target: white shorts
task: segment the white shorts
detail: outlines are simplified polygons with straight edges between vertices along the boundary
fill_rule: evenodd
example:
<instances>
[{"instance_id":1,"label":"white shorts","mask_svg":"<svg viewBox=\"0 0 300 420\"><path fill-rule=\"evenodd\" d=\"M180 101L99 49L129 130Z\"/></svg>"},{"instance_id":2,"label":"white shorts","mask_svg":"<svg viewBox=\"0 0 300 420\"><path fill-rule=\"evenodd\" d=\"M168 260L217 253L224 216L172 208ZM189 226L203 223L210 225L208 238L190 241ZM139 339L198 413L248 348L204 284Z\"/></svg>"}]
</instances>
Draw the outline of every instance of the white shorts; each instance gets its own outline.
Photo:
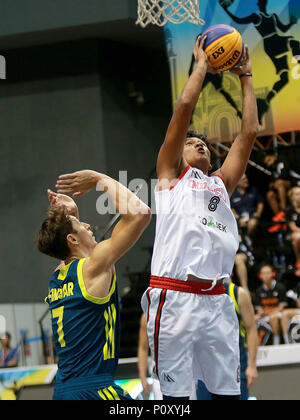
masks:
<instances>
[{"instance_id":1,"label":"white shorts","mask_svg":"<svg viewBox=\"0 0 300 420\"><path fill-rule=\"evenodd\" d=\"M154 395L154 400L163 400L163 397L160 386L160 383L158 379L153 379L152 387L153 397ZM193 386L192 392L190 396L190 400L197 400L197 385L194 381Z\"/></svg>"},{"instance_id":2,"label":"white shorts","mask_svg":"<svg viewBox=\"0 0 300 420\"><path fill-rule=\"evenodd\" d=\"M180 397L188 396L192 394L194 380L202 380L210 392L217 395L240 395L239 325L233 301L227 294L215 295L204 295L149 287L142 297L142 307L147 319L147 330L150 348L154 363L154 377L159 379L162 393L167 396Z\"/></svg>"}]
</instances>

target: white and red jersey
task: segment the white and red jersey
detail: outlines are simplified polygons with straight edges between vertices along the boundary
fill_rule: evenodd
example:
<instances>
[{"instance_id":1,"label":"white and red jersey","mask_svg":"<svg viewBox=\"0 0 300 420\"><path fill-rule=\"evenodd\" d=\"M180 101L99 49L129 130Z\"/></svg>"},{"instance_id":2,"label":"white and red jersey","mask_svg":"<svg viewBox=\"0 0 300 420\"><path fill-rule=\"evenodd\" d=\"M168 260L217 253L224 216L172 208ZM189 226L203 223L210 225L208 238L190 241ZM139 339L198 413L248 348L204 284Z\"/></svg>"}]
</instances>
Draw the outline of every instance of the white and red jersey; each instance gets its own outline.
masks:
<instances>
[{"instance_id":1,"label":"white and red jersey","mask_svg":"<svg viewBox=\"0 0 300 420\"><path fill-rule=\"evenodd\" d=\"M229 197L223 180L218 176L207 176L201 170L188 166L180 176L174 186L169 189L155 192L157 220L156 225L156 231L151 270L151 275L157 277L164 277L187 281L189 275L208 280L223 279L231 276L235 258L239 243L238 230L236 220L231 210Z\"/></svg>"}]
</instances>

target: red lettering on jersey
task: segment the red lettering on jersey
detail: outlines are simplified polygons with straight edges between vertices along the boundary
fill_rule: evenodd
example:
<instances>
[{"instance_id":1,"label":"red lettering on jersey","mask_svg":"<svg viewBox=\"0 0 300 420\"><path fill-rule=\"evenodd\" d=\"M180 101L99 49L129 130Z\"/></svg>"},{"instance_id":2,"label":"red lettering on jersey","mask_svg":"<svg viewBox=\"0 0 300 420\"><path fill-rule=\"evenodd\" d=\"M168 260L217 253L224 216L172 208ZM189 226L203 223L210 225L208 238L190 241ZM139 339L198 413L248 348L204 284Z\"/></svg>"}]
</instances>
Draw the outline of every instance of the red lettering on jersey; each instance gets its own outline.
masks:
<instances>
[{"instance_id":1,"label":"red lettering on jersey","mask_svg":"<svg viewBox=\"0 0 300 420\"><path fill-rule=\"evenodd\" d=\"M222 191L221 187L211 188L208 183L207 181L197 180L193 179L189 179L188 182L188 187L192 189L201 190L207 190L213 193L225 202L227 202L225 195L222 192Z\"/></svg>"}]
</instances>

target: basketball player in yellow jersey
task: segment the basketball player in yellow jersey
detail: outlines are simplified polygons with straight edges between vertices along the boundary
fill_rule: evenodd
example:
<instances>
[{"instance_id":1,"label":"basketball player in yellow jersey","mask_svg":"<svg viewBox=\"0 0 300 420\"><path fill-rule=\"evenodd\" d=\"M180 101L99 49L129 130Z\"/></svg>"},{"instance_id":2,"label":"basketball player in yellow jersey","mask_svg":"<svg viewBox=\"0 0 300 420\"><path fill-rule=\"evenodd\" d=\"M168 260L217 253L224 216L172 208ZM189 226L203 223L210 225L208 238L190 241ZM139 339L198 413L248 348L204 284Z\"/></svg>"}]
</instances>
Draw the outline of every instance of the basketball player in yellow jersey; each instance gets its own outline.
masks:
<instances>
[{"instance_id":1,"label":"basketball player in yellow jersey","mask_svg":"<svg viewBox=\"0 0 300 420\"><path fill-rule=\"evenodd\" d=\"M240 392L239 329L233 301L225 293L224 280L230 278L239 241L236 221L230 207L230 197L245 171L256 136L258 125L257 106L252 80L252 69L247 45L245 49L244 58L232 72L239 76L243 99L242 123L240 132L234 142L222 167L209 176L211 170L210 153L203 136L188 132L192 114L198 100L206 74L210 70L208 58L203 48L205 37L200 44L198 38L194 50L196 65L179 98L157 160L158 185L155 192L157 214L156 221L156 233L152 259L150 285L142 299L142 306L147 318L147 328L150 348L155 363L154 374L159 379L164 399L189 399L193 380L201 378L214 399L239 399Z\"/></svg>"},{"instance_id":2,"label":"basketball player in yellow jersey","mask_svg":"<svg viewBox=\"0 0 300 420\"><path fill-rule=\"evenodd\" d=\"M114 375L118 363L119 347L119 303L114 265L136 242L150 221L151 215L150 209L130 191L113 179L103 174L87 170L61 176L57 184L58 192L80 196L97 187L105 190L116 210L122 216L109 239L97 243L89 225L78 220L78 211L72 199L47 191L52 205L36 239L37 246L40 252L64 262L52 274L49 285L49 293L45 300L48 304L51 312L53 336L58 357L58 369L54 396L54 400L123 400L129 398L123 390L114 383Z\"/></svg>"}]
</instances>

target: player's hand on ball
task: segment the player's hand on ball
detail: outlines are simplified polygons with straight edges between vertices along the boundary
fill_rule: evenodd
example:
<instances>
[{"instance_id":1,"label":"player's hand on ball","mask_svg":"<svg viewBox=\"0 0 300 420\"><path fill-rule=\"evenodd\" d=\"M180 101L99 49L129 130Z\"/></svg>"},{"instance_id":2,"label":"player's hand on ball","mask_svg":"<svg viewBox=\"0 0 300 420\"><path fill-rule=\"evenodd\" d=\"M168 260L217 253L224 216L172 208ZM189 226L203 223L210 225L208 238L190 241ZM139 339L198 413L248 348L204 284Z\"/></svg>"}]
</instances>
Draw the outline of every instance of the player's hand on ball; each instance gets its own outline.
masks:
<instances>
[{"instance_id":1,"label":"player's hand on ball","mask_svg":"<svg viewBox=\"0 0 300 420\"><path fill-rule=\"evenodd\" d=\"M202 64L204 63L207 67L207 72L211 73L216 74L217 72L211 65L208 59L207 55L204 50L204 44L207 37L208 36L206 36L201 39L200 40L201 36L200 34L197 38L194 49L194 55L196 62Z\"/></svg>"},{"instance_id":2,"label":"player's hand on ball","mask_svg":"<svg viewBox=\"0 0 300 420\"><path fill-rule=\"evenodd\" d=\"M236 75L240 75L244 73L252 73L252 66L249 53L249 49L248 45L246 45L244 55L242 59L238 64L238 65L231 69L230 72L236 74Z\"/></svg>"},{"instance_id":3,"label":"player's hand on ball","mask_svg":"<svg viewBox=\"0 0 300 420\"><path fill-rule=\"evenodd\" d=\"M194 53L195 61L198 63L202 63L209 64L207 55L204 50L204 44L207 37L206 36L201 39L201 35L200 34L197 38L194 49Z\"/></svg>"},{"instance_id":4,"label":"player's hand on ball","mask_svg":"<svg viewBox=\"0 0 300 420\"><path fill-rule=\"evenodd\" d=\"M67 194L71 194L75 197L79 197L87 193L91 190L96 187L97 183L99 180L100 174L94 171L90 170L81 170L83 171L78 171L71 174L67 174L61 175L57 181L56 186L58 193Z\"/></svg>"}]
</instances>

